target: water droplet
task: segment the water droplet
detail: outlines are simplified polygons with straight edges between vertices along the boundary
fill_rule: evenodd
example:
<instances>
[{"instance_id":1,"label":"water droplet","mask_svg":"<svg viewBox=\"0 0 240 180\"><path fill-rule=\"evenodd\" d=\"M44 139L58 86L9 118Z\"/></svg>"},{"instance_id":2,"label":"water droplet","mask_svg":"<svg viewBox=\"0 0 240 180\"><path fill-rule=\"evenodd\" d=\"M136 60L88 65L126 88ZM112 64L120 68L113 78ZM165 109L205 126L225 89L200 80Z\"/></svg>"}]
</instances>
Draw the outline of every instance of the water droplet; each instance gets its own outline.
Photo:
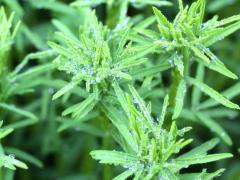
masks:
<instances>
[{"instance_id":1,"label":"water droplet","mask_svg":"<svg viewBox=\"0 0 240 180\"><path fill-rule=\"evenodd\" d=\"M94 73L94 71L91 67L89 70L89 75L93 75Z\"/></svg>"},{"instance_id":2,"label":"water droplet","mask_svg":"<svg viewBox=\"0 0 240 180\"><path fill-rule=\"evenodd\" d=\"M15 159L15 155L14 154L10 154L7 156L11 159Z\"/></svg>"},{"instance_id":3,"label":"water droplet","mask_svg":"<svg viewBox=\"0 0 240 180\"><path fill-rule=\"evenodd\" d=\"M54 88L48 88L48 92L49 94L53 94L54 92Z\"/></svg>"}]
</instances>

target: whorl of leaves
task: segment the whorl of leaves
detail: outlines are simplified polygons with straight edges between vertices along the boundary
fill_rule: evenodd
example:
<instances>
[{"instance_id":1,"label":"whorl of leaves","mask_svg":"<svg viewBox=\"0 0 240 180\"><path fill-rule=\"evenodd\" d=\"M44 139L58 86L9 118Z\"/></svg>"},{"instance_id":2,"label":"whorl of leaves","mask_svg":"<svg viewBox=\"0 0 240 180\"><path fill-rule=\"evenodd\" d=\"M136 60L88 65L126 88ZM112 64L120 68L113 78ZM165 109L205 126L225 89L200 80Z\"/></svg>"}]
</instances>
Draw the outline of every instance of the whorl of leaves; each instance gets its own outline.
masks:
<instances>
[{"instance_id":1,"label":"whorl of leaves","mask_svg":"<svg viewBox=\"0 0 240 180\"><path fill-rule=\"evenodd\" d=\"M107 106L104 108L109 112L111 120L118 130L122 137L117 139L124 152L120 151L97 150L90 152L93 158L100 161L100 163L119 165L127 170L114 179L126 179L130 176L134 176L135 179L165 179L167 180L180 178L185 175L180 173L180 170L195 164L203 164L231 157L233 156L229 153L215 154L206 154L211 149L218 143L218 139L213 139L179 156L179 151L190 143L191 143L192 139L186 139L182 138L186 132L192 128L186 127L179 130L174 121L171 125L170 129L163 128L165 116L167 111L168 101L169 98L167 94L164 100L161 117L157 120L153 119L150 114L150 106L146 106L144 102L133 87L130 87L130 89L132 96L123 94L125 93L116 86L115 88L118 92L118 98L129 120L129 124L125 124L119 120L117 116L114 116L114 109ZM214 177L221 173L224 170L220 170L214 173L206 174L204 172L195 174L196 177L206 175Z\"/></svg>"}]
</instances>

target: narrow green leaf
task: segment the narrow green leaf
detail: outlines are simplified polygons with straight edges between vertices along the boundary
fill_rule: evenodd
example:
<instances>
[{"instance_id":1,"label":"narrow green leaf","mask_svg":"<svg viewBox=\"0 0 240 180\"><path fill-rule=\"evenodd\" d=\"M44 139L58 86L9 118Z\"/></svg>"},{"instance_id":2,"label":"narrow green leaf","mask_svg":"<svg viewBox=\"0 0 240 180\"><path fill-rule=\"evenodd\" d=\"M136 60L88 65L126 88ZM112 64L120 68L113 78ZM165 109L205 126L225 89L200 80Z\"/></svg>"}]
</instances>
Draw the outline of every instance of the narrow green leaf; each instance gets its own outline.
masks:
<instances>
[{"instance_id":1,"label":"narrow green leaf","mask_svg":"<svg viewBox=\"0 0 240 180\"><path fill-rule=\"evenodd\" d=\"M196 107L199 103L201 98L201 92L199 88L196 88L194 85L192 93L192 106ZM200 81L203 81L204 77L204 66L200 64L198 64L196 78L197 79Z\"/></svg>"},{"instance_id":2,"label":"narrow green leaf","mask_svg":"<svg viewBox=\"0 0 240 180\"><path fill-rule=\"evenodd\" d=\"M94 107L98 101L95 96L95 94L90 94L88 98L83 101L82 102L72 106L63 111L62 115L65 116L69 114L73 113L73 117L82 118L90 112Z\"/></svg>"},{"instance_id":3,"label":"narrow green leaf","mask_svg":"<svg viewBox=\"0 0 240 180\"><path fill-rule=\"evenodd\" d=\"M128 178L129 177L135 173L131 170L126 170L128 171L125 171L119 175L112 179L115 180L124 180Z\"/></svg>"},{"instance_id":4,"label":"narrow green leaf","mask_svg":"<svg viewBox=\"0 0 240 180\"><path fill-rule=\"evenodd\" d=\"M191 46L190 47L197 57L198 57L203 60L204 60L205 63L209 64L210 63L210 59L202 52L201 53L201 49L200 51L197 47Z\"/></svg>"},{"instance_id":5,"label":"narrow green leaf","mask_svg":"<svg viewBox=\"0 0 240 180\"><path fill-rule=\"evenodd\" d=\"M75 87L77 84L76 82L71 82L69 83L61 89L54 94L52 99L54 100L58 98L66 93Z\"/></svg>"},{"instance_id":6,"label":"narrow green leaf","mask_svg":"<svg viewBox=\"0 0 240 180\"><path fill-rule=\"evenodd\" d=\"M20 64L17 65L12 74L17 74L27 65L30 60L37 59L41 59L55 55L55 54L54 50L44 50L46 51L41 51L33 53L31 53L25 56L23 60L22 60ZM51 65L50 63L49 65Z\"/></svg>"},{"instance_id":7,"label":"narrow green leaf","mask_svg":"<svg viewBox=\"0 0 240 180\"><path fill-rule=\"evenodd\" d=\"M18 149L7 147L5 148L4 148L8 154L13 154L17 157L20 158L25 161L31 163L36 166L40 168L44 167L43 166L43 164L40 160L33 156L29 154Z\"/></svg>"},{"instance_id":8,"label":"narrow green leaf","mask_svg":"<svg viewBox=\"0 0 240 180\"><path fill-rule=\"evenodd\" d=\"M198 173L189 173L181 174L180 176L180 180L189 180L198 179L211 180L216 177L216 178L220 176L222 172L223 173L226 170L224 169L220 169L212 173L208 173L203 171L204 172Z\"/></svg>"},{"instance_id":9,"label":"narrow green leaf","mask_svg":"<svg viewBox=\"0 0 240 180\"><path fill-rule=\"evenodd\" d=\"M183 12L184 9L183 2L182 0L178 0L179 8L180 13Z\"/></svg>"},{"instance_id":10,"label":"narrow green leaf","mask_svg":"<svg viewBox=\"0 0 240 180\"><path fill-rule=\"evenodd\" d=\"M39 119L33 114L32 113L19 108L14 105L9 105L4 103L0 103L0 107L7 110L18 114L29 118L35 120Z\"/></svg>"},{"instance_id":11,"label":"narrow green leaf","mask_svg":"<svg viewBox=\"0 0 240 180\"><path fill-rule=\"evenodd\" d=\"M213 138L215 139L212 139L208 141L193 149L185 153L178 157L178 159L184 158L188 158L193 157L197 155L206 155L208 151L212 149L218 144L219 140L218 138Z\"/></svg>"},{"instance_id":12,"label":"narrow green leaf","mask_svg":"<svg viewBox=\"0 0 240 180\"><path fill-rule=\"evenodd\" d=\"M167 112L167 108L169 103L169 95L167 94L164 99L164 100L163 104L160 118L158 123L157 130L157 135L160 135L162 130L162 128L165 118Z\"/></svg>"},{"instance_id":13,"label":"narrow green leaf","mask_svg":"<svg viewBox=\"0 0 240 180\"><path fill-rule=\"evenodd\" d=\"M134 53L135 54L126 58L124 58L119 61L119 65L121 66L125 66L129 64L134 64L140 60L138 59L142 59L142 57L148 54L153 52L157 46L157 44L153 44L155 45L147 45L134 47L134 49L132 49Z\"/></svg>"},{"instance_id":14,"label":"narrow green leaf","mask_svg":"<svg viewBox=\"0 0 240 180\"><path fill-rule=\"evenodd\" d=\"M220 40L240 29L240 22L237 22L235 23L217 31L215 33L208 35L205 36L195 41L198 42L204 43L204 45L208 47L209 46L210 46Z\"/></svg>"},{"instance_id":15,"label":"narrow green leaf","mask_svg":"<svg viewBox=\"0 0 240 180\"><path fill-rule=\"evenodd\" d=\"M103 110L105 114L111 121L118 130L119 132L124 138L126 142L131 148L133 152L137 152L137 145L134 138L130 132L129 130L128 123L129 122L124 121L124 117L123 116L120 120L121 114L119 114L117 110L112 107L108 106L107 104L103 104Z\"/></svg>"},{"instance_id":16,"label":"narrow green leaf","mask_svg":"<svg viewBox=\"0 0 240 180\"><path fill-rule=\"evenodd\" d=\"M0 139L4 138L5 137L11 133L12 131L13 133L13 129L12 128L9 128L5 129L0 129Z\"/></svg>"},{"instance_id":17,"label":"narrow green leaf","mask_svg":"<svg viewBox=\"0 0 240 180\"><path fill-rule=\"evenodd\" d=\"M148 27L156 21L156 17L155 16L151 16L149 17L144 19L138 24L134 27L134 30L138 30L137 31L141 29L144 29Z\"/></svg>"},{"instance_id":18,"label":"narrow green leaf","mask_svg":"<svg viewBox=\"0 0 240 180\"><path fill-rule=\"evenodd\" d=\"M215 121L209 117L202 113L195 113L198 119L207 127L212 131L218 135L221 139L223 139L224 142L229 145L232 145L232 141L230 137L224 129Z\"/></svg>"},{"instance_id":19,"label":"narrow green leaf","mask_svg":"<svg viewBox=\"0 0 240 180\"><path fill-rule=\"evenodd\" d=\"M121 53L123 50L124 46L125 46L128 39L128 37L130 30L128 29L127 28L122 36L118 46L118 49L117 49L115 57L119 57Z\"/></svg>"},{"instance_id":20,"label":"narrow green leaf","mask_svg":"<svg viewBox=\"0 0 240 180\"><path fill-rule=\"evenodd\" d=\"M216 101L229 108L236 109L240 109L240 107L236 104L233 103L226 98L222 95L210 87L198 80L193 78L188 78L188 81L198 88L203 92L210 96L212 98L216 100Z\"/></svg>"},{"instance_id":21,"label":"narrow green leaf","mask_svg":"<svg viewBox=\"0 0 240 180\"><path fill-rule=\"evenodd\" d=\"M224 118L228 117L226 118L232 119L236 118L238 116L239 112L233 109L231 109L224 107L219 107L217 108L204 110L200 112L202 112L206 115L212 118L220 119Z\"/></svg>"},{"instance_id":22,"label":"narrow green leaf","mask_svg":"<svg viewBox=\"0 0 240 180\"><path fill-rule=\"evenodd\" d=\"M142 112L144 112L144 115L146 118L150 129L151 127L153 130L153 121L151 116L148 110L145 105L144 101L142 99L139 95L135 88L131 86L129 86L129 88L133 96L134 100L138 104L141 111Z\"/></svg>"},{"instance_id":23,"label":"narrow green leaf","mask_svg":"<svg viewBox=\"0 0 240 180\"><path fill-rule=\"evenodd\" d=\"M224 96L230 99L235 97L236 96L240 94L240 83L236 83L236 84L227 89L221 93ZM216 106L220 103L219 102L212 99L207 99L198 106L198 109L204 109Z\"/></svg>"},{"instance_id":24,"label":"narrow green leaf","mask_svg":"<svg viewBox=\"0 0 240 180\"><path fill-rule=\"evenodd\" d=\"M16 159L14 159L16 158L10 155L9 156L1 155L0 155L0 167L4 167L8 168L12 170L15 170L16 169L15 166L20 168L27 169L28 169L27 165L24 163Z\"/></svg>"},{"instance_id":25,"label":"narrow green leaf","mask_svg":"<svg viewBox=\"0 0 240 180\"><path fill-rule=\"evenodd\" d=\"M66 35L67 35L74 38L75 37L71 30L63 23L60 21L56 19L53 19L52 22L55 27L60 31Z\"/></svg>"},{"instance_id":26,"label":"narrow green leaf","mask_svg":"<svg viewBox=\"0 0 240 180\"><path fill-rule=\"evenodd\" d=\"M175 99L175 103L172 119L177 119L181 112L184 104L184 99L187 89L185 88L187 88L185 80L182 79L179 84L177 88L177 91Z\"/></svg>"},{"instance_id":27,"label":"narrow green leaf","mask_svg":"<svg viewBox=\"0 0 240 180\"><path fill-rule=\"evenodd\" d=\"M154 7L153 8L154 13L157 18L158 23L161 24L166 25L164 26L170 27L170 23L167 19L162 13L161 11Z\"/></svg>"},{"instance_id":28,"label":"narrow green leaf","mask_svg":"<svg viewBox=\"0 0 240 180\"><path fill-rule=\"evenodd\" d=\"M122 90L119 86L117 82L114 82L113 85L115 92L115 93L117 96L117 98L125 112L126 112L127 115L129 115L129 113L128 104L125 96L123 91Z\"/></svg>"},{"instance_id":29,"label":"narrow green leaf","mask_svg":"<svg viewBox=\"0 0 240 180\"><path fill-rule=\"evenodd\" d=\"M122 165L131 163L136 162L137 162L138 158L135 156L131 155L127 153L117 151L99 150L94 150L96 151L91 151L90 155L91 155L93 159L97 160L101 163L107 164Z\"/></svg>"},{"instance_id":30,"label":"narrow green leaf","mask_svg":"<svg viewBox=\"0 0 240 180\"><path fill-rule=\"evenodd\" d=\"M176 165L182 167L189 165L200 164L201 164L217 161L219 160L233 157L233 155L229 153L222 153L220 154L203 155L201 156L198 155L193 158L194 157L188 158L184 158L178 159L178 157L175 161Z\"/></svg>"},{"instance_id":31,"label":"narrow green leaf","mask_svg":"<svg viewBox=\"0 0 240 180\"><path fill-rule=\"evenodd\" d=\"M78 7L79 5L79 7L92 6L96 6L102 3L105 3L107 1L105 0L101 0L87 1L78 0L74 2L69 5Z\"/></svg>"},{"instance_id":32,"label":"narrow green leaf","mask_svg":"<svg viewBox=\"0 0 240 180\"><path fill-rule=\"evenodd\" d=\"M139 78L151 76L159 73L163 71L168 70L171 66L168 64L160 64L162 65L152 66L154 67L149 67L138 69L136 69L132 72L131 73L132 76L136 78Z\"/></svg>"},{"instance_id":33,"label":"narrow green leaf","mask_svg":"<svg viewBox=\"0 0 240 180\"><path fill-rule=\"evenodd\" d=\"M58 132L61 132L66 129L70 128L74 128L75 131L80 132L84 132L97 137L102 137L104 136L104 132L102 131L98 128L94 126L90 125L86 123L82 123L78 121L74 120L68 120L69 123L61 125L58 130Z\"/></svg>"},{"instance_id":34,"label":"narrow green leaf","mask_svg":"<svg viewBox=\"0 0 240 180\"><path fill-rule=\"evenodd\" d=\"M38 122L38 119L25 119L20 121L18 121L7 125L3 128L8 128L17 129L32 125Z\"/></svg>"},{"instance_id":35,"label":"narrow green leaf","mask_svg":"<svg viewBox=\"0 0 240 180\"><path fill-rule=\"evenodd\" d=\"M211 61L211 63L207 64L203 62L202 63L208 68L221 74L232 79L238 79L238 76L229 70L219 59L214 59L216 60Z\"/></svg>"},{"instance_id":36,"label":"narrow green leaf","mask_svg":"<svg viewBox=\"0 0 240 180\"><path fill-rule=\"evenodd\" d=\"M53 69L53 67L52 63L46 63L48 64L39 65L36 67L30 69L25 72L21 73L17 75L16 75L14 80L18 80L18 79L20 80L21 78L21 80L25 78L33 78L33 77L48 71L52 69Z\"/></svg>"}]
</instances>

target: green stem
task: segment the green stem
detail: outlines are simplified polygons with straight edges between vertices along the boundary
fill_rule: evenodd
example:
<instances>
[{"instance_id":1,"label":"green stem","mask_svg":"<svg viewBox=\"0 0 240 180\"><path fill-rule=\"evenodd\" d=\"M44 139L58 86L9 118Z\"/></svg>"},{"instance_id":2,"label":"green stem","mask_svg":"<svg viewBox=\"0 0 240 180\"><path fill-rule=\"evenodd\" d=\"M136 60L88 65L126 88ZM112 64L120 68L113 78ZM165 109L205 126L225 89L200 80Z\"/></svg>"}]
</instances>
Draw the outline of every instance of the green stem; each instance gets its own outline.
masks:
<instances>
[{"instance_id":1,"label":"green stem","mask_svg":"<svg viewBox=\"0 0 240 180\"><path fill-rule=\"evenodd\" d=\"M189 76L190 62L190 54L188 48L184 48L183 51L183 56L184 70L184 78L186 79L187 76Z\"/></svg>"},{"instance_id":2,"label":"green stem","mask_svg":"<svg viewBox=\"0 0 240 180\"><path fill-rule=\"evenodd\" d=\"M0 141L0 154L3 155L4 155L4 151L1 143ZM0 168L0 179L3 179L3 173L4 175L3 171L3 168Z\"/></svg>"},{"instance_id":3,"label":"green stem","mask_svg":"<svg viewBox=\"0 0 240 180\"><path fill-rule=\"evenodd\" d=\"M182 78L182 77L179 72L175 67L172 72L172 83L170 89L169 99L170 107L174 108L175 104L175 99L178 85Z\"/></svg>"},{"instance_id":4,"label":"green stem","mask_svg":"<svg viewBox=\"0 0 240 180\"><path fill-rule=\"evenodd\" d=\"M103 138L102 145L102 149L112 149L111 143L112 144L110 132L110 127L108 126L110 126L109 122L107 118L103 118L105 119L102 119L103 123L103 129L105 130L106 134ZM103 179L105 180L109 180L113 179L112 168L110 165L106 164L104 164L103 167Z\"/></svg>"},{"instance_id":5,"label":"green stem","mask_svg":"<svg viewBox=\"0 0 240 180\"><path fill-rule=\"evenodd\" d=\"M189 52L188 48L183 48L182 51L183 59L184 69L183 78L179 71L175 68L174 69L172 72L172 84L170 90L170 98L169 103L170 101L170 107L174 108L175 104L175 100L178 86L180 82L182 79L182 78L186 79L187 76L189 76L190 63Z\"/></svg>"},{"instance_id":6,"label":"green stem","mask_svg":"<svg viewBox=\"0 0 240 180\"><path fill-rule=\"evenodd\" d=\"M115 28L117 24L126 18L128 3L127 1L117 0L116 0L109 2L107 5L107 10L106 8L107 13L107 17L106 22L107 26L111 29Z\"/></svg>"}]
</instances>

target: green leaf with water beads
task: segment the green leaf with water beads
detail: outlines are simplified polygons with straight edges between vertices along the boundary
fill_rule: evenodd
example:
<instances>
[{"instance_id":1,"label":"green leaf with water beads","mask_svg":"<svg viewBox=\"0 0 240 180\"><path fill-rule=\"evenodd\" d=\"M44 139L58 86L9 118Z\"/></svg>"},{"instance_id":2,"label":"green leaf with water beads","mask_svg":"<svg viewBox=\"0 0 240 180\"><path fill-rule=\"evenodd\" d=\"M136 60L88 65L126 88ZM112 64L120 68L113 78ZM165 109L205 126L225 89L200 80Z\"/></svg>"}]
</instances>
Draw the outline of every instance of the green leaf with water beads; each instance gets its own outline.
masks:
<instances>
[{"instance_id":1,"label":"green leaf with water beads","mask_svg":"<svg viewBox=\"0 0 240 180\"><path fill-rule=\"evenodd\" d=\"M224 96L230 99L234 98L235 97L240 94L240 83L236 83L236 84L227 89L221 93ZM199 103L198 109L204 109L213 107L218 105L219 103L220 102L213 100L215 99L208 99L206 100L200 104Z\"/></svg>"},{"instance_id":2,"label":"green leaf with water beads","mask_svg":"<svg viewBox=\"0 0 240 180\"><path fill-rule=\"evenodd\" d=\"M177 88L177 93L175 99L175 104L174 108L173 115L172 119L177 119L181 112L184 104L184 99L186 92L186 87L187 89L186 83L184 79L182 79L179 83L178 87Z\"/></svg>"},{"instance_id":3,"label":"green leaf with water beads","mask_svg":"<svg viewBox=\"0 0 240 180\"><path fill-rule=\"evenodd\" d=\"M120 103L122 107L127 114L129 113L128 110L128 103L125 97L124 93L117 83L118 82L114 82L113 85L115 92L115 93L117 96L118 100Z\"/></svg>"},{"instance_id":4,"label":"green leaf with water beads","mask_svg":"<svg viewBox=\"0 0 240 180\"><path fill-rule=\"evenodd\" d=\"M185 153L178 157L179 158L184 158L189 157L187 158L192 157L198 155L203 155L207 154L208 151L212 149L219 143L219 139L215 138L213 139L212 139L204 143L197 147L196 147L189 151Z\"/></svg>"},{"instance_id":5,"label":"green leaf with water beads","mask_svg":"<svg viewBox=\"0 0 240 180\"><path fill-rule=\"evenodd\" d=\"M133 80L131 74L129 71L134 67L144 63L147 59L143 58L148 54L154 52L155 46L145 45L141 45L132 46L128 41L129 28L125 27L119 31L115 29L111 30L101 24L97 19L94 13L90 13L89 19L92 19L93 23L87 22L81 29L82 33L79 40L76 38L69 37L65 34L61 33L56 33L63 45L53 42L49 42L49 44L54 50L58 52L58 58L54 61L57 68L72 75L74 80L85 83L87 92L93 90L96 95L97 96L108 88L112 80L119 79Z\"/></svg>"},{"instance_id":6,"label":"green leaf with water beads","mask_svg":"<svg viewBox=\"0 0 240 180\"><path fill-rule=\"evenodd\" d=\"M189 54L190 57L185 57L185 59L190 59L192 55L192 57L196 57L197 61L204 64L205 66L226 76L237 80L237 76L225 67L223 63L206 47L215 42L221 37L225 37L234 32L240 28L239 23L240 17L239 15L231 17L221 21L217 21L217 18L213 18L213 19L206 22L203 22L204 13L206 4L206 2L202 0L195 1L189 8L187 5L185 9L183 6L183 2L179 0L179 7L180 11L174 19L173 23L169 22L160 10L153 8L156 17L158 22L159 34L161 40L156 40L156 36L149 36L148 39L152 39L154 44L159 44L160 48L164 50L160 53L175 53L180 51L187 47L188 47L190 53ZM185 62L184 66L190 64ZM230 24L230 25L226 27L222 27L227 25ZM205 43L204 38L205 38L207 43ZM183 68L189 68L188 66ZM146 30L143 31L147 32Z\"/></svg>"},{"instance_id":7,"label":"green leaf with water beads","mask_svg":"<svg viewBox=\"0 0 240 180\"><path fill-rule=\"evenodd\" d=\"M216 100L216 101L229 108L236 109L240 109L240 108L237 104L233 103L226 98L222 95L213 89L202 82L196 79L192 78L189 77L188 79L189 83L193 84L195 86L200 89L200 90L208 95L212 98Z\"/></svg>"},{"instance_id":8,"label":"green leaf with water beads","mask_svg":"<svg viewBox=\"0 0 240 180\"><path fill-rule=\"evenodd\" d=\"M128 170L118 176L125 178L131 175L127 173L130 169L135 179L147 179L162 176L172 179L177 179L180 175L179 171L183 168L185 168L190 165L207 163L226 158L232 157L232 155L227 153L207 155L207 151L213 148L217 142L215 139L204 144L189 152L181 157L173 158L173 154L177 154L182 148L191 143L192 139L185 140L181 137L178 141L178 136L183 136L185 132L189 131L192 128L185 128L178 130L174 121L171 125L170 130L163 129L162 125L165 115L168 102L168 96L165 97L163 105L161 119L152 127L158 127L152 129L145 125L150 122L149 121L145 114L150 114L150 106L146 107L144 102L133 87L129 87L133 97L127 94L125 99L123 92L120 92L119 99L121 105L126 107L126 98L128 103L127 108L123 107L128 117L129 121L118 120L120 116L117 111L109 110L115 117L112 121L121 134L125 139L127 143L119 143L122 147L128 153L115 151L98 150L91 152L92 157L102 163L117 165L121 165ZM129 147L133 144L130 142L136 142L137 148L133 151L128 152ZM134 139L134 141L128 139L125 132L131 132L130 137ZM106 105L105 105L107 109L114 109ZM114 118L109 116L111 120ZM195 152L198 153L196 157ZM150 117L152 122L152 117ZM125 128L120 128L121 126Z\"/></svg>"},{"instance_id":9,"label":"green leaf with water beads","mask_svg":"<svg viewBox=\"0 0 240 180\"><path fill-rule=\"evenodd\" d=\"M83 101L70 107L63 111L62 115L65 116L69 114L72 114L73 117L77 117L79 119L83 118L86 115L92 110L98 101L96 98L97 97L93 94L90 95Z\"/></svg>"},{"instance_id":10,"label":"green leaf with water beads","mask_svg":"<svg viewBox=\"0 0 240 180\"><path fill-rule=\"evenodd\" d=\"M196 56L203 60L208 64L210 63L210 59L200 50L197 48L193 46L190 47Z\"/></svg>"},{"instance_id":11,"label":"green leaf with water beads","mask_svg":"<svg viewBox=\"0 0 240 180\"><path fill-rule=\"evenodd\" d=\"M160 132L164 123L164 120L167 112L167 108L169 103L169 95L166 95L164 99L164 100L161 113L160 118L159 120L157 129L159 134L162 133Z\"/></svg>"},{"instance_id":12,"label":"green leaf with water beads","mask_svg":"<svg viewBox=\"0 0 240 180\"><path fill-rule=\"evenodd\" d=\"M153 10L157 18L158 23L164 25L168 27L170 26L170 23L167 19L162 13L162 12L157 9L158 8L153 7Z\"/></svg>"},{"instance_id":13,"label":"green leaf with water beads","mask_svg":"<svg viewBox=\"0 0 240 180\"><path fill-rule=\"evenodd\" d=\"M142 58L143 57L148 54L154 52L154 51L157 46L158 45L145 45L143 46L136 46L131 49L134 54L129 56L130 57L126 57L122 58L119 62L119 65L124 67L139 65L137 64L142 64L142 61L140 60L144 60L143 62L147 60Z\"/></svg>"},{"instance_id":14,"label":"green leaf with water beads","mask_svg":"<svg viewBox=\"0 0 240 180\"><path fill-rule=\"evenodd\" d=\"M20 22L18 22L12 32L12 27L14 15L12 12L8 18L7 15L5 12L5 11L4 7L0 6L0 44L0 74L1 76L4 66L5 68L8 53L12 44L13 44L13 40L20 25Z\"/></svg>"},{"instance_id":15,"label":"green leaf with water beads","mask_svg":"<svg viewBox=\"0 0 240 180\"><path fill-rule=\"evenodd\" d=\"M144 114L144 115L148 122L149 128L153 128L153 121L148 110L145 105L143 100L141 98L135 88L131 86L129 86L129 88L133 96L134 100L138 105L140 109Z\"/></svg>"},{"instance_id":16,"label":"green leaf with water beads","mask_svg":"<svg viewBox=\"0 0 240 180\"><path fill-rule=\"evenodd\" d=\"M160 64L162 65L158 65L154 66L156 65L150 67L146 67L139 69L141 68L134 70L136 71L131 72L131 76L133 76L135 78L139 78L146 77L150 76L155 75L163 71L168 70L171 66L168 64Z\"/></svg>"},{"instance_id":17,"label":"green leaf with water beads","mask_svg":"<svg viewBox=\"0 0 240 180\"><path fill-rule=\"evenodd\" d=\"M74 88L77 84L77 82L72 82L70 83L69 83L61 89L54 94L52 99L54 100L58 98L66 93Z\"/></svg>"},{"instance_id":18,"label":"green leaf with water beads","mask_svg":"<svg viewBox=\"0 0 240 180\"><path fill-rule=\"evenodd\" d=\"M202 170L204 171L200 173L188 173L180 175L180 180L193 180L191 179L200 180L202 179L207 180L213 180L211 179L216 178L220 176L225 170L226 169L220 169L212 173L207 173L206 170Z\"/></svg>"},{"instance_id":19,"label":"green leaf with water beads","mask_svg":"<svg viewBox=\"0 0 240 180\"><path fill-rule=\"evenodd\" d=\"M228 153L223 153L219 154L215 154L205 155L200 155L192 157L181 158L177 158L175 161L175 164L173 166L180 168L181 167L197 164L201 164L217 161L222 159L229 158L233 157L232 154Z\"/></svg>"},{"instance_id":20,"label":"green leaf with water beads","mask_svg":"<svg viewBox=\"0 0 240 180\"><path fill-rule=\"evenodd\" d=\"M118 165L122 165L138 161L138 158L135 156L130 154L117 151L99 150L95 150L90 153L93 158L97 160L101 163L104 163Z\"/></svg>"},{"instance_id":21,"label":"green leaf with water beads","mask_svg":"<svg viewBox=\"0 0 240 180\"><path fill-rule=\"evenodd\" d=\"M43 166L43 164L40 160L33 156L27 153L17 149L10 147L6 147L5 150L8 154L14 154L16 157L20 158L26 162L29 162L40 168L44 167Z\"/></svg>"},{"instance_id":22,"label":"green leaf with water beads","mask_svg":"<svg viewBox=\"0 0 240 180\"><path fill-rule=\"evenodd\" d=\"M107 106L109 105L103 104L104 108L103 110L106 116L108 117L118 130L119 132L125 140L126 142L129 146L131 150L131 151L136 152L137 150L137 145L134 138L129 130L127 123L125 122L123 116L121 120L120 118L119 120L120 114L112 107ZM129 149L128 147L127 149Z\"/></svg>"},{"instance_id":23,"label":"green leaf with water beads","mask_svg":"<svg viewBox=\"0 0 240 180\"><path fill-rule=\"evenodd\" d=\"M4 167L8 168L12 170L16 170L16 166L17 167L25 169L28 169L27 165L24 163L16 159L15 158L14 156L10 155L8 156L4 155L0 155L0 167Z\"/></svg>"},{"instance_id":24,"label":"green leaf with water beads","mask_svg":"<svg viewBox=\"0 0 240 180\"><path fill-rule=\"evenodd\" d=\"M223 28L219 28L219 30L215 32L198 39L198 40L194 41L196 42L200 42L204 44L206 46L210 46L220 40L221 40L227 36L228 36L236 31L240 29L240 22L237 22L233 24ZM237 19L238 21L240 20L238 19Z\"/></svg>"},{"instance_id":25,"label":"green leaf with water beads","mask_svg":"<svg viewBox=\"0 0 240 180\"><path fill-rule=\"evenodd\" d=\"M226 67L218 58L209 51L208 51L212 57L211 56L211 61L210 63L206 63L201 61L197 59L195 60L202 64L206 67L223 75L230 78L234 79L238 79L238 76L232 72L228 69Z\"/></svg>"}]
</instances>

